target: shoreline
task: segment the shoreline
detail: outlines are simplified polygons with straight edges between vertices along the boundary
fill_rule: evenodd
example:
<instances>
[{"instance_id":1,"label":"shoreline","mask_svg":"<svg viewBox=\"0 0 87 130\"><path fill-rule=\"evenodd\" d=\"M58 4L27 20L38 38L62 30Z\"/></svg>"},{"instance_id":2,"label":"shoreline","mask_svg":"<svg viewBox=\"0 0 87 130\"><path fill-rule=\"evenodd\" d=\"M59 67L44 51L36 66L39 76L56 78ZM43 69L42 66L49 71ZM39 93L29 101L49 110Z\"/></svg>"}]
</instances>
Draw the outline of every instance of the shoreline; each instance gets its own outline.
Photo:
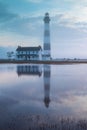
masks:
<instances>
[{"instance_id":1,"label":"shoreline","mask_svg":"<svg viewBox=\"0 0 87 130\"><path fill-rule=\"evenodd\" d=\"M65 64L87 64L87 60L60 60L62 61L58 60L60 61L52 60L47 61L39 60L29 60L31 61L25 60L27 61L23 60L18 61L20 60L12 60L4 59L0 59L0 64L52 64L56 65Z\"/></svg>"}]
</instances>

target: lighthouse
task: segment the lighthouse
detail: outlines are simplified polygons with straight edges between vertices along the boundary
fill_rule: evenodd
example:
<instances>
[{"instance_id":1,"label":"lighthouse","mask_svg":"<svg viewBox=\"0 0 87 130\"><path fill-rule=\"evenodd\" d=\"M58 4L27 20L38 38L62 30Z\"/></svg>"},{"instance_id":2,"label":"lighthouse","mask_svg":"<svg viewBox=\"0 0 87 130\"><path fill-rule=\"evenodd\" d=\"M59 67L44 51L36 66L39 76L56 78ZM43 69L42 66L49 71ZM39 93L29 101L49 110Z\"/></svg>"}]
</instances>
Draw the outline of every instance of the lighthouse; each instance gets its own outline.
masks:
<instances>
[{"instance_id":1,"label":"lighthouse","mask_svg":"<svg viewBox=\"0 0 87 130\"><path fill-rule=\"evenodd\" d=\"M49 13L46 13L44 19L44 40L43 51L44 55L43 53L43 59L46 60L50 60L51 56L51 54L50 49L51 51L50 42L50 20Z\"/></svg>"}]
</instances>

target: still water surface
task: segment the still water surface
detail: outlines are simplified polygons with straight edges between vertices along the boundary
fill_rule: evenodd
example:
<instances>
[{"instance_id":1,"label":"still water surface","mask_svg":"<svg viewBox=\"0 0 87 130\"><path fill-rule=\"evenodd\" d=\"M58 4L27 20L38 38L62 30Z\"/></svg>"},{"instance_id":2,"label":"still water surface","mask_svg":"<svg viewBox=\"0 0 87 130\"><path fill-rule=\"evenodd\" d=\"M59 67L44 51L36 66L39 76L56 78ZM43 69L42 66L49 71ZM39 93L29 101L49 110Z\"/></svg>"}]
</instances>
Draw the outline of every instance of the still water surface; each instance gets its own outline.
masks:
<instances>
[{"instance_id":1,"label":"still water surface","mask_svg":"<svg viewBox=\"0 0 87 130\"><path fill-rule=\"evenodd\" d=\"M23 65L4 64L0 65L0 128L5 129L6 125L9 125L12 121L16 121L16 125L22 124L22 122L24 123L24 120L28 119L28 125L30 122L30 126L32 123L32 119L31 117L38 119L38 121L41 116L41 119L46 121L50 120L56 120L57 117L64 117L83 118L87 118L87 64L81 64L75 65L77 64L71 65L39 65L27 64ZM27 124L25 121L25 125ZM23 128L24 125L21 127Z\"/></svg>"}]
</instances>

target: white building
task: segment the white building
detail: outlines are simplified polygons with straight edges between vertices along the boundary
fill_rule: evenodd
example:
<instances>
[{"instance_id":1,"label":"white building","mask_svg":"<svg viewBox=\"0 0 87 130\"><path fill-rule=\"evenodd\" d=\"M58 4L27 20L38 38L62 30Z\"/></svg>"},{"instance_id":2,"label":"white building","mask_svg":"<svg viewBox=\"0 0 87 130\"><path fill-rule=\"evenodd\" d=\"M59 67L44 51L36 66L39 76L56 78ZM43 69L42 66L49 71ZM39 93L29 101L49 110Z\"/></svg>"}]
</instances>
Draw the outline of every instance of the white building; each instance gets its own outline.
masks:
<instances>
[{"instance_id":1,"label":"white building","mask_svg":"<svg viewBox=\"0 0 87 130\"><path fill-rule=\"evenodd\" d=\"M16 50L16 59L19 60L41 60L42 56L42 50L41 46L35 47L24 47L18 46L18 48Z\"/></svg>"}]
</instances>

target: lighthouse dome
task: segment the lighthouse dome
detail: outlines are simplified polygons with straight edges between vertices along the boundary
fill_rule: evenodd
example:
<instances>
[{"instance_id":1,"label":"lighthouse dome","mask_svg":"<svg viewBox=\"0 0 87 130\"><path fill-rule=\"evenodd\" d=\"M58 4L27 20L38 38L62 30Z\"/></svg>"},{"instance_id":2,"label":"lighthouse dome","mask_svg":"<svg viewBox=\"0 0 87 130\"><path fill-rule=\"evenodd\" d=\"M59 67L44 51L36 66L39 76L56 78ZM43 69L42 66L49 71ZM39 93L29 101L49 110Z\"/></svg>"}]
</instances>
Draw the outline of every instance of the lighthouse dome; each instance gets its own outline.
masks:
<instances>
[{"instance_id":1,"label":"lighthouse dome","mask_svg":"<svg viewBox=\"0 0 87 130\"><path fill-rule=\"evenodd\" d=\"M49 13L47 12L44 14L47 16L49 16Z\"/></svg>"}]
</instances>

